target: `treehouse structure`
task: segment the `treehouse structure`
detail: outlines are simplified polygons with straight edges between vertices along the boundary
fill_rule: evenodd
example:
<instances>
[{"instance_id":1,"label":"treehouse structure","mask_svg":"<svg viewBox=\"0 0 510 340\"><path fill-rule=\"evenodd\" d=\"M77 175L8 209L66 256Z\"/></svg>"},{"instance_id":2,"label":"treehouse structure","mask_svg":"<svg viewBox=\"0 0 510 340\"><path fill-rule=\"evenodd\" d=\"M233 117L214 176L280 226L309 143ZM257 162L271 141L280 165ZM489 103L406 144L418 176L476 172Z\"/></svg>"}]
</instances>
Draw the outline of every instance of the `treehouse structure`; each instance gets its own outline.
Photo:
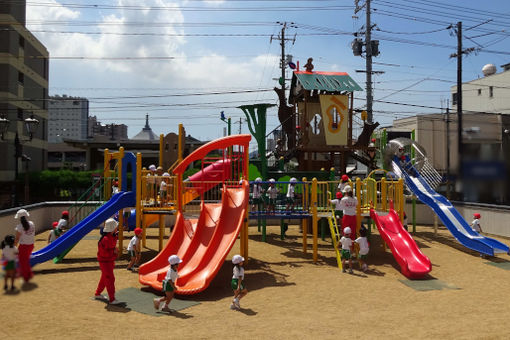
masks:
<instances>
[{"instance_id":1,"label":"treehouse structure","mask_svg":"<svg viewBox=\"0 0 510 340\"><path fill-rule=\"evenodd\" d=\"M362 151L366 156L373 147L369 145L371 135L377 124L365 124L363 131L359 137L354 140L352 134L354 92L363 90L346 72L319 72L295 71L292 78L289 99L289 103L295 111L287 119L293 120L291 125L296 130L292 133L286 133L287 147L286 158L296 158L299 164L299 170L307 171L333 168L335 167L344 173L347 163L347 158L352 155L356 158L355 150Z\"/></svg>"}]
</instances>

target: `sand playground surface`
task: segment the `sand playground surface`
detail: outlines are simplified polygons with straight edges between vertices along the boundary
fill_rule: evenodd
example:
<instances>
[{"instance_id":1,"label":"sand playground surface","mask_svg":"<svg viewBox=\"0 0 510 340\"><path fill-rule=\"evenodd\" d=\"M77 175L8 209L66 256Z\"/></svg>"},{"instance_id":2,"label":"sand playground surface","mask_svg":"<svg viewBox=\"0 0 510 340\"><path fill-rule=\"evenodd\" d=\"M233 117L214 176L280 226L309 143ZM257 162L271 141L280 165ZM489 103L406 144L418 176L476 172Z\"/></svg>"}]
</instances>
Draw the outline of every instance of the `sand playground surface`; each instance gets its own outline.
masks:
<instances>
[{"instance_id":1,"label":"sand playground surface","mask_svg":"<svg viewBox=\"0 0 510 340\"><path fill-rule=\"evenodd\" d=\"M354 274L344 274L337 268L334 250L329 240L319 240L319 262L313 265L310 236L308 254L303 254L301 235L297 226L290 226L286 240L279 239L279 226L268 227L268 243L263 243L255 227L250 227L249 255L251 260L246 267L246 283L249 293L241 302L242 311L229 310L232 294L229 284L232 273L231 257L239 251L239 241L235 245L217 276L207 290L197 295L176 297L190 303L199 303L169 314L155 315L146 314L129 305L113 307L92 299L100 274L96 258L98 231L93 231L72 250L62 264L47 262L34 267L35 277L32 284L17 290L14 294L3 294L0 299L1 320L0 335L1 339L88 339L92 338L129 339L135 338L214 339L238 338L245 339L336 339L340 338L443 339L507 339L510 335L510 257L503 253L496 258L484 259L459 245L447 230L440 228L436 237L432 227L419 227L414 237L422 251L431 259L433 270L425 280L409 281L404 277L389 250L384 252L379 234L375 231L371 237L370 270L366 275L355 268ZM129 258L125 255L116 263L116 291L142 293L138 275L125 270ZM146 262L157 253L157 229L149 229L147 249L143 249L143 258ZM36 251L45 245L47 232L36 236ZM149 304L155 292L149 291L144 293ZM20 278L16 283L18 288L23 285Z\"/></svg>"}]
</instances>

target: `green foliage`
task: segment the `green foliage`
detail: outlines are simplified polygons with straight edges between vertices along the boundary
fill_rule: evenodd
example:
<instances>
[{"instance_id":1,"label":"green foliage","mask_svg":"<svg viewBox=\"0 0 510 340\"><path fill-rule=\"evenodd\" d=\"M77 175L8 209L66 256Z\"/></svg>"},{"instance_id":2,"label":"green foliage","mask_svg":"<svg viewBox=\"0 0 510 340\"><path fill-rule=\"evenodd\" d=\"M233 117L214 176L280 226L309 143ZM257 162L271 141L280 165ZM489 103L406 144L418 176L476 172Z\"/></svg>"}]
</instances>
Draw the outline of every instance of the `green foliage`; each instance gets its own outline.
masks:
<instances>
[{"instance_id":1,"label":"green foliage","mask_svg":"<svg viewBox=\"0 0 510 340\"><path fill-rule=\"evenodd\" d=\"M200 171L200 169L198 168L189 168L191 169L187 169L183 174L183 180L184 180L196 173Z\"/></svg>"},{"instance_id":2,"label":"green foliage","mask_svg":"<svg viewBox=\"0 0 510 340\"><path fill-rule=\"evenodd\" d=\"M262 178L262 176L259 171L259 169L255 165L250 163L249 166L248 173L249 171L249 176L248 176L250 181L254 181L257 177L261 177ZM264 179L263 177L263 180L267 180L268 179Z\"/></svg>"},{"instance_id":3,"label":"green foliage","mask_svg":"<svg viewBox=\"0 0 510 340\"><path fill-rule=\"evenodd\" d=\"M98 173L98 171L75 171L64 169L55 171L51 170L46 170L39 172L32 172L29 174L31 195L40 200L46 200L59 199L66 195L66 199L76 198L83 192L89 188L93 184L92 175L94 173ZM65 191L65 195L61 194Z\"/></svg>"}]
</instances>

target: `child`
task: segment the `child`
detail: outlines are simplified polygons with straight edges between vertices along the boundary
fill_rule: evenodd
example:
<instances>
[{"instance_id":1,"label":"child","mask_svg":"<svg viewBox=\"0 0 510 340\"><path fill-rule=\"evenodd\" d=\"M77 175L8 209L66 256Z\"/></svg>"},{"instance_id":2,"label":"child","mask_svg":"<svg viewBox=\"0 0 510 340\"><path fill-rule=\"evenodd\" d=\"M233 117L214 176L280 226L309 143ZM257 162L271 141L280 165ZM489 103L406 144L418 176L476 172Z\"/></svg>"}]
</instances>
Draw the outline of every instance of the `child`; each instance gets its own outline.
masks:
<instances>
[{"instance_id":1,"label":"child","mask_svg":"<svg viewBox=\"0 0 510 340\"><path fill-rule=\"evenodd\" d=\"M149 171L147 174L146 179L146 198L149 203L154 202L155 196L155 185L156 179L155 181L156 171L156 167L153 163L148 167Z\"/></svg>"},{"instance_id":2,"label":"child","mask_svg":"<svg viewBox=\"0 0 510 340\"><path fill-rule=\"evenodd\" d=\"M482 231L481 227L480 222L481 215L478 213L474 213L473 216L474 216L474 220L472 221L471 226L474 231L478 233L481 233Z\"/></svg>"},{"instance_id":3,"label":"child","mask_svg":"<svg viewBox=\"0 0 510 340\"><path fill-rule=\"evenodd\" d=\"M336 199L330 200L329 201L330 204L335 204L334 213L337 220L337 225L340 225L340 220L343 216L343 211L340 204L342 197L343 197L341 192L337 192L336 195Z\"/></svg>"},{"instance_id":4,"label":"child","mask_svg":"<svg viewBox=\"0 0 510 340\"><path fill-rule=\"evenodd\" d=\"M15 246L15 239L14 235L7 235L4 239L1 244L2 254L2 262L6 264L4 264L5 276L4 274L5 281L4 286L4 290L8 291L8 279L11 278L11 291L15 290L14 282L16 275L16 263L18 252L17 248Z\"/></svg>"},{"instance_id":5,"label":"child","mask_svg":"<svg viewBox=\"0 0 510 340\"><path fill-rule=\"evenodd\" d=\"M293 177L292 177L289 182L287 194L286 196L287 202L286 210L288 211L292 211L294 210L295 202L295 184L297 181L297 179Z\"/></svg>"},{"instance_id":6,"label":"child","mask_svg":"<svg viewBox=\"0 0 510 340\"><path fill-rule=\"evenodd\" d=\"M233 271L233 276L231 282L231 287L234 291L234 298L230 306L230 309L237 310L241 309L240 303L240 299L242 299L248 292L244 284L244 270L243 266L244 258L239 255L233 255L232 262L234 266Z\"/></svg>"},{"instance_id":7,"label":"child","mask_svg":"<svg viewBox=\"0 0 510 340\"><path fill-rule=\"evenodd\" d=\"M52 227L53 228L50 232L48 236L48 241L47 239L48 244L53 242L54 241L61 235L63 231L58 226L58 222L53 222Z\"/></svg>"},{"instance_id":8,"label":"child","mask_svg":"<svg viewBox=\"0 0 510 340\"><path fill-rule=\"evenodd\" d=\"M115 284L114 267L118 252L117 245L117 232L118 222L111 218L110 218L105 221L101 237L98 243L98 248L97 257L101 272L101 276L95 294L95 300L104 300L107 298L101 294L106 287L109 300L109 304L116 305L121 304L121 302L115 299Z\"/></svg>"},{"instance_id":9,"label":"child","mask_svg":"<svg viewBox=\"0 0 510 340\"><path fill-rule=\"evenodd\" d=\"M59 219L57 227L63 232L64 232L68 225L69 217L69 212L66 210L62 212L60 220Z\"/></svg>"},{"instance_id":10,"label":"child","mask_svg":"<svg viewBox=\"0 0 510 340\"><path fill-rule=\"evenodd\" d=\"M352 228L356 228L357 223L356 210L358 202L356 198L353 195L352 188L348 185L344 187L345 195L340 202L340 207L343 211L342 224L342 228L346 228L348 227ZM356 236L354 232L351 235L352 240L355 240Z\"/></svg>"},{"instance_id":11,"label":"child","mask_svg":"<svg viewBox=\"0 0 510 340\"><path fill-rule=\"evenodd\" d=\"M168 307L174 295L176 288L175 284L178 277L178 271L177 273L178 265L183 261L176 255L171 255L168 260L170 267L163 282L162 289L165 294L166 295L160 298L156 298L153 300L155 309L159 310L161 302L165 301L164 308L163 306L162 311L171 312L171 309Z\"/></svg>"},{"instance_id":12,"label":"child","mask_svg":"<svg viewBox=\"0 0 510 340\"><path fill-rule=\"evenodd\" d=\"M345 174L341 176L341 181L338 186L338 191L342 193L343 194L345 190L345 187L349 185L350 180L348 176Z\"/></svg>"},{"instance_id":13,"label":"child","mask_svg":"<svg viewBox=\"0 0 510 340\"><path fill-rule=\"evenodd\" d=\"M352 263L351 254L353 246L353 242L350 236L351 232L351 227L347 227L343 230L344 236L341 237L341 238L337 245L337 249L341 247L342 270L345 274L346 271L345 266L346 261L348 261L349 265L349 273L353 274L352 267Z\"/></svg>"},{"instance_id":14,"label":"child","mask_svg":"<svg viewBox=\"0 0 510 340\"><path fill-rule=\"evenodd\" d=\"M165 172L162 176L160 185L159 189L159 193L160 197L161 205L163 205L166 203L167 199L167 188L170 175L169 173Z\"/></svg>"},{"instance_id":15,"label":"child","mask_svg":"<svg viewBox=\"0 0 510 340\"><path fill-rule=\"evenodd\" d=\"M127 248L127 250L130 256L130 261L127 267L127 270L132 271L133 265L135 268L139 266L141 255L141 249L140 236L142 232L142 228L135 228L134 231L135 235L132 238Z\"/></svg>"},{"instance_id":16,"label":"child","mask_svg":"<svg viewBox=\"0 0 510 340\"><path fill-rule=\"evenodd\" d=\"M112 191L112 195L117 194L119 191L118 182L116 179L114 182L113 180Z\"/></svg>"},{"instance_id":17,"label":"child","mask_svg":"<svg viewBox=\"0 0 510 340\"><path fill-rule=\"evenodd\" d=\"M367 234L367 230L366 228L362 226L360 230L360 237L358 237L355 241L359 246L359 261L361 268L362 271L365 272L369 269L367 265L366 260L369 250L369 244L366 236Z\"/></svg>"},{"instance_id":18,"label":"child","mask_svg":"<svg viewBox=\"0 0 510 340\"><path fill-rule=\"evenodd\" d=\"M273 214L275 213L276 201L279 192L278 188L275 187L275 181L272 177L269 181L269 187L266 192L268 197L268 213Z\"/></svg>"},{"instance_id":19,"label":"child","mask_svg":"<svg viewBox=\"0 0 510 340\"><path fill-rule=\"evenodd\" d=\"M259 177L255 179L255 184L254 182L253 186L252 199L253 197L252 206L252 211L259 210L260 210L262 203L263 203L262 198L262 187L261 185L262 179Z\"/></svg>"}]
</instances>

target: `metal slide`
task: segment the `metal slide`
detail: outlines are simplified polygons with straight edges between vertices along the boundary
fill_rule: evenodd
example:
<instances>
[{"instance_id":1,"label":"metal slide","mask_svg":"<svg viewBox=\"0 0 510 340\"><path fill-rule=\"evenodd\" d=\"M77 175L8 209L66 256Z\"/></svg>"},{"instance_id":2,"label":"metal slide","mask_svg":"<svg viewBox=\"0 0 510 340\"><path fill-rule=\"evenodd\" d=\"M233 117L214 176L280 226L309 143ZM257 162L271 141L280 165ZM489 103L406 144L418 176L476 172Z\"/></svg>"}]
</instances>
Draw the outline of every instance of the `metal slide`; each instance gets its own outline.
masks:
<instances>
[{"instance_id":1,"label":"metal slide","mask_svg":"<svg viewBox=\"0 0 510 340\"><path fill-rule=\"evenodd\" d=\"M198 293L206 289L223 264L226 257L234 244L241 229L245 215L249 194L248 182L244 181L242 187L237 189L223 188L222 204L202 204L201 213L197 221L186 219L179 211L172 234L165 247L155 258L141 266L139 270L139 281L144 285L148 285L157 290L161 290L163 280L169 267L168 257L173 254L177 254L183 261L179 268L179 278L176 283L177 288L176 293L186 295Z\"/></svg>"},{"instance_id":2,"label":"metal slide","mask_svg":"<svg viewBox=\"0 0 510 340\"><path fill-rule=\"evenodd\" d=\"M397 158L395 158L392 163L393 169L396 170L396 174L404 178L406 184L411 191L424 203L431 207L455 238L464 246L485 255L494 256L495 253L508 253L510 249L507 245L492 238L482 236L471 228L469 224L455 208L448 199L434 191L432 188L417 170L408 163L406 167L406 171L402 169Z\"/></svg>"},{"instance_id":3,"label":"metal slide","mask_svg":"<svg viewBox=\"0 0 510 340\"><path fill-rule=\"evenodd\" d=\"M387 215L383 216L378 215L374 209L370 209L370 215L377 227L382 238L390 248L394 257L400 266L402 274L409 278L414 279L421 278L431 271L431 262L429 258L421 252L416 243L409 233L405 230L395 210L391 209Z\"/></svg>"},{"instance_id":4,"label":"metal slide","mask_svg":"<svg viewBox=\"0 0 510 340\"><path fill-rule=\"evenodd\" d=\"M116 194L108 201L72 228L63 234L53 242L49 244L45 247L33 253L32 254L30 260L31 266L47 261L52 259L73 246L91 231L100 226L100 224L120 210L127 207L131 207L135 205L135 196L134 192L129 191L127 192L120 192Z\"/></svg>"}]
</instances>

